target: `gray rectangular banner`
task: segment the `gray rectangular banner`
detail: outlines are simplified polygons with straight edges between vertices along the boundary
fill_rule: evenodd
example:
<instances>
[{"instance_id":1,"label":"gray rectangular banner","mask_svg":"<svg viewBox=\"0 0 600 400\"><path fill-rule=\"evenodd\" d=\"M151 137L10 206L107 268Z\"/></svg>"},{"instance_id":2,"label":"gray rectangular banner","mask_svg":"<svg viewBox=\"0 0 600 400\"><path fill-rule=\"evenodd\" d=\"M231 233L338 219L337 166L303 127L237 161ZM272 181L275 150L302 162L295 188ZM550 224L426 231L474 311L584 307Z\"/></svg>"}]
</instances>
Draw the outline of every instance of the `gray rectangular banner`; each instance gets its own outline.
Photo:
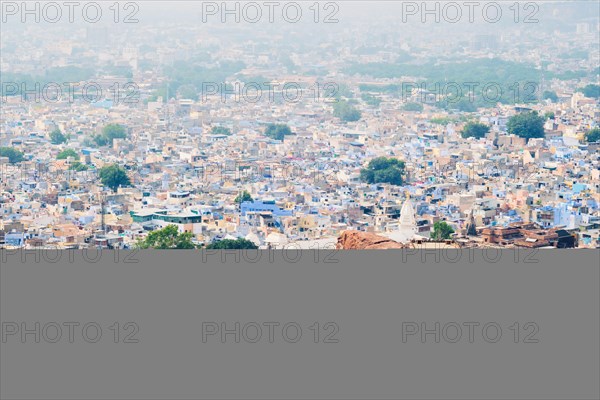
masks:
<instances>
[{"instance_id":1,"label":"gray rectangular banner","mask_svg":"<svg viewBox=\"0 0 600 400\"><path fill-rule=\"evenodd\" d=\"M593 250L562 251L456 250L442 251L229 251L164 251L116 252L1 251L0 256L0 318L2 323L0 380L1 399L342 399L599 399L600 366L600 252Z\"/></svg>"}]
</instances>

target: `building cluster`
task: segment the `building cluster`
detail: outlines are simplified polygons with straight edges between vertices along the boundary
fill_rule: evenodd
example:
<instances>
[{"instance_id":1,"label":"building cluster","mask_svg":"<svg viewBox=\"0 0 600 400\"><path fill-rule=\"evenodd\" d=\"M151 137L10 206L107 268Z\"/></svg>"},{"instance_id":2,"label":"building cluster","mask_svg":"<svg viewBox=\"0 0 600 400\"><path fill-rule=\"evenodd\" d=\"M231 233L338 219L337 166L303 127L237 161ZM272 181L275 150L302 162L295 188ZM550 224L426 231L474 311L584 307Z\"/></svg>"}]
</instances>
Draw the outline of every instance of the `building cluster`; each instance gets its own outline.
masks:
<instances>
[{"instance_id":1,"label":"building cluster","mask_svg":"<svg viewBox=\"0 0 600 400\"><path fill-rule=\"evenodd\" d=\"M28 104L18 97L4 99L1 125L3 134L2 145L22 151L26 160L12 165L7 157L0 158L0 245L7 247L53 246L75 248L94 246L131 248L150 231L175 224L181 232L192 232L194 243L201 245L224 239L245 238L264 248L325 248L333 245L344 230L355 230L383 234L400 243L428 239L436 222L445 221L454 229L453 240L465 246L594 247L600 246L600 143L584 143L582 134L598 124L600 113L597 101L572 94L563 102L533 106L539 113L555 113L545 124L546 138L526 140L507 133L506 120L523 109L508 106L480 109L475 118L491 127L485 139L463 138L460 134L465 119L458 115L448 115L426 105L422 112L404 112L401 99L385 98L378 107L361 104L362 119L347 123L333 116L331 104L307 99L301 102L271 101L254 104L224 101L218 94L199 101L185 99L151 102L136 106L75 102ZM360 171L377 156L405 160L404 185L368 184L361 179ZM97 170L116 163L126 170L132 184L113 191L101 184ZM94 147L88 140L112 122L126 127L127 139L114 139L112 146ZM286 123L293 133L279 140L264 135L268 123ZM66 144L51 145L48 134L56 129L70 136ZM78 155L57 161L57 153L69 147ZM75 161L87 165L87 171L72 170ZM239 201L246 191L253 201Z\"/></svg>"},{"instance_id":2,"label":"building cluster","mask_svg":"<svg viewBox=\"0 0 600 400\"><path fill-rule=\"evenodd\" d=\"M25 159L15 162L0 155L0 247L131 248L153 231L174 224L180 232L191 232L194 243L201 246L225 239L246 238L262 248L333 248L344 231L357 231L387 237L400 243L428 243L437 222L446 222L454 231L449 240L459 246L600 248L600 144L584 141L585 133L600 125L599 99L587 97L576 89L597 81L597 37L599 27L595 19L576 24L563 21L560 5L552 5L552 26L511 24L495 35L472 24L452 26L452 35L442 34L443 24L397 24L397 15L385 13L374 23L359 13L356 23L282 26L274 24L262 30L255 24L201 24L191 15L168 20L167 12L136 24L133 30L124 25L72 25L70 33L38 24L22 25L3 31L1 68L7 81L26 81L26 93L12 93L23 86L2 86L0 121L0 147L21 151ZM480 62L495 58L515 68L525 65L539 67L537 91L552 90L557 98L532 104L490 104L473 112L445 111L435 106L441 99L431 85L402 92L402 82L424 80L418 76L400 77L391 65L432 67L470 60ZM394 158L405 162L402 184L366 183L360 172L377 157ZM509 117L531 110L547 115L544 138L526 140L507 132ZM57 99L30 81L49 76L79 85L72 97L59 81L63 96ZM124 169L131 183L112 189L102 183L98 170L114 164ZM333 113L336 99L346 100L362 114L356 122L343 121ZM461 137L463 126L472 119L490 126L489 133L481 139ZM94 140L109 123L125 126L126 136L103 143ZM293 134L278 138L264 135L269 124L286 124ZM101 89L102 97L92 101L81 92L88 82ZM50 136L58 128L68 140L54 145ZM76 154L60 159L56 157L67 148ZM196 73L216 79L199 83ZM185 84L170 92L169 83ZM223 81L219 73L233 69Z\"/></svg>"}]
</instances>

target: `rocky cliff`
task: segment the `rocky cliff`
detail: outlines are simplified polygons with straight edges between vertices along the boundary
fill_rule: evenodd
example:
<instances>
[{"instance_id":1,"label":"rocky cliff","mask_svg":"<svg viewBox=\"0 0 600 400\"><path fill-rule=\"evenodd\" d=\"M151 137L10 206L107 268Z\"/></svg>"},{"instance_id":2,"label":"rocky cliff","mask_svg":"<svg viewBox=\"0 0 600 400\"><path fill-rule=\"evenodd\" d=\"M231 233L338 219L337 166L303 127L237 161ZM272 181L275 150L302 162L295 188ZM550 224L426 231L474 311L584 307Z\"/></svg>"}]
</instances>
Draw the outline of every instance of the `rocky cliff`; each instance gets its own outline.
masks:
<instances>
[{"instance_id":1,"label":"rocky cliff","mask_svg":"<svg viewBox=\"0 0 600 400\"><path fill-rule=\"evenodd\" d=\"M337 240L337 249L349 250L360 249L400 249L405 247L403 245L386 237L370 233L358 231L344 231Z\"/></svg>"}]
</instances>

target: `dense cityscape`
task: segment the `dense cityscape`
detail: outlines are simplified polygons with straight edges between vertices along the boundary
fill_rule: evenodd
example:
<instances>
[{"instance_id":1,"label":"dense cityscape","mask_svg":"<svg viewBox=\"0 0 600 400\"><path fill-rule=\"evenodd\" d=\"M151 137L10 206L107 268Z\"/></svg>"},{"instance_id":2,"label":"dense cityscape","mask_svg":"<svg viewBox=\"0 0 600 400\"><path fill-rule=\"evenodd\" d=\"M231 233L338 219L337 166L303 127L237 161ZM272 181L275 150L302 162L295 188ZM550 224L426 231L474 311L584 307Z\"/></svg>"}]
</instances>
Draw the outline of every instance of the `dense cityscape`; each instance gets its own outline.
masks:
<instances>
[{"instance_id":1,"label":"dense cityscape","mask_svg":"<svg viewBox=\"0 0 600 400\"><path fill-rule=\"evenodd\" d=\"M140 2L139 23L131 25L109 21L55 24L3 20L0 45L1 97L0 130L0 248L146 248L377 249L445 247L600 248L600 28L597 2L582 2L577 6L541 1L534 25L521 22L528 13L524 8L518 21L507 11L497 25L483 19L472 24L411 20L399 4L397 15L376 7L339 2L339 10L322 9L316 24L306 3L302 22L222 23L215 10L189 4L187 15ZM339 23L321 23L331 10Z\"/></svg>"}]
</instances>

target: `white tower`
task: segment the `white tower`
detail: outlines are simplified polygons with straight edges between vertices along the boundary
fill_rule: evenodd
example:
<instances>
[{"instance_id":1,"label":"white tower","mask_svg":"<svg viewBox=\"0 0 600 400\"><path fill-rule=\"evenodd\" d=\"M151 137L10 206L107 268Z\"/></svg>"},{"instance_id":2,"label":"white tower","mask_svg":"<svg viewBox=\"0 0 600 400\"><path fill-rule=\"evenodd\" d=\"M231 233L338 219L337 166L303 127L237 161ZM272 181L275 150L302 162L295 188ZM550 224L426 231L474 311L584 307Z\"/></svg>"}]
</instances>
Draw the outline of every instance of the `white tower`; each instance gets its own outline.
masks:
<instances>
[{"instance_id":1,"label":"white tower","mask_svg":"<svg viewBox=\"0 0 600 400\"><path fill-rule=\"evenodd\" d=\"M407 193L407 198L403 205L401 209L401 213L399 221L398 230L389 234L388 237L393 240L397 242L404 243L408 243L414 238L417 233L417 226L415 216L415 212Z\"/></svg>"}]
</instances>

